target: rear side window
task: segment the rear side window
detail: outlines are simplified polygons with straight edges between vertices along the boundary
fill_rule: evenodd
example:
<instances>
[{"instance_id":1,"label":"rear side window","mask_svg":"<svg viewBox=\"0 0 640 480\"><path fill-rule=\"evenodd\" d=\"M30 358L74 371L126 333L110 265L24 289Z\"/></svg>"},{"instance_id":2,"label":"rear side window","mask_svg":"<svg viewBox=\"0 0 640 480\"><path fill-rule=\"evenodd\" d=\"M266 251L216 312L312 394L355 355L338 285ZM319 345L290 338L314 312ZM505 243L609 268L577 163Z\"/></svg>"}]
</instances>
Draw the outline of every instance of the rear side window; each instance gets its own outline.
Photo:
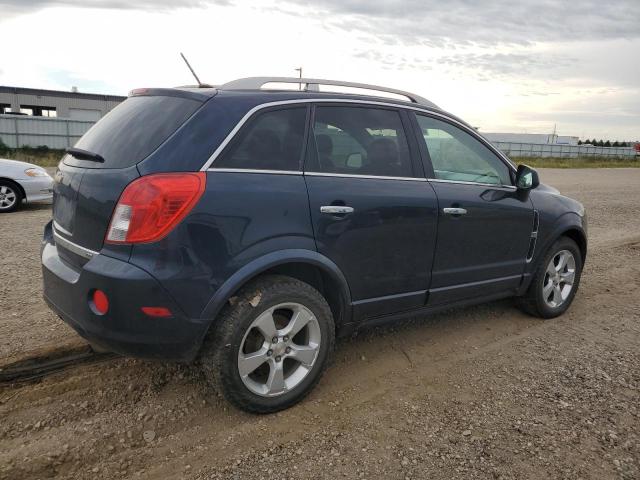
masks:
<instances>
[{"instance_id":1,"label":"rear side window","mask_svg":"<svg viewBox=\"0 0 640 480\"><path fill-rule=\"evenodd\" d=\"M376 108L362 107L320 106L316 108L313 130L317 156L315 161L311 161L308 170L328 173L404 177L412 177L411 157L399 111Z\"/></svg>"},{"instance_id":2,"label":"rear side window","mask_svg":"<svg viewBox=\"0 0 640 480\"><path fill-rule=\"evenodd\" d=\"M307 107L297 107L260 113L250 121L226 151L213 163L212 168L230 168L293 171L301 171L302 156Z\"/></svg>"},{"instance_id":3,"label":"rear side window","mask_svg":"<svg viewBox=\"0 0 640 480\"><path fill-rule=\"evenodd\" d=\"M201 104L197 101L179 97L157 96L139 96L129 98L115 108L89 130L77 143L75 147L101 155L104 159L104 163L92 163L93 168L125 168L140 162L158 147L192 115ZM74 163L76 159L66 158L65 163Z\"/></svg>"}]
</instances>

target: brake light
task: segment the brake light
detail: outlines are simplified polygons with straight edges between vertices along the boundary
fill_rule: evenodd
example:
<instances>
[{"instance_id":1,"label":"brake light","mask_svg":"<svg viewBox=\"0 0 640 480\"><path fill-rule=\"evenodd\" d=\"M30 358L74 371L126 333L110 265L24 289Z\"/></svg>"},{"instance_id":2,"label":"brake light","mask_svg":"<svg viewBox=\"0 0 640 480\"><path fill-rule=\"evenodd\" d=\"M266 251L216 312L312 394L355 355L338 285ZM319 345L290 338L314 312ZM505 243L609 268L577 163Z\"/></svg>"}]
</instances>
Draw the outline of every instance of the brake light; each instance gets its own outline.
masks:
<instances>
[{"instance_id":1,"label":"brake light","mask_svg":"<svg viewBox=\"0 0 640 480\"><path fill-rule=\"evenodd\" d=\"M112 244L147 243L154 242L166 236L190 211L200 198L204 191L206 183L206 172L173 173L149 175L136 179L126 187L119 200L112 216L105 241Z\"/></svg>"},{"instance_id":2,"label":"brake light","mask_svg":"<svg viewBox=\"0 0 640 480\"><path fill-rule=\"evenodd\" d=\"M129 96L144 95L150 90L147 88L136 88L138 89L134 89L129 92Z\"/></svg>"}]
</instances>

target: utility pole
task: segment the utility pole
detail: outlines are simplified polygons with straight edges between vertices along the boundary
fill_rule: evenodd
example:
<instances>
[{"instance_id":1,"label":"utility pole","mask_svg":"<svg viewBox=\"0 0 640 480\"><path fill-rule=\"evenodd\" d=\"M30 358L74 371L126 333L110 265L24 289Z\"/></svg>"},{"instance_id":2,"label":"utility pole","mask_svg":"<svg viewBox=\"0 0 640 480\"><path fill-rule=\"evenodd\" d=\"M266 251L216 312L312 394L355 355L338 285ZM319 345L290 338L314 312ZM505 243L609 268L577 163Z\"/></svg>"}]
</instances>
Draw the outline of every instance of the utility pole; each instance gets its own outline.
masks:
<instances>
[{"instance_id":1,"label":"utility pole","mask_svg":"<svg viewBox=\"0 0 640 480\"><path fill-rule=\"evenodd\" d=\"M299 78L302 79L302 66L299 67L294 69L299 73ZM299 85L299 90L301 90L301 86L302 82L300 82Z\"/></svg>"}]
</instances>

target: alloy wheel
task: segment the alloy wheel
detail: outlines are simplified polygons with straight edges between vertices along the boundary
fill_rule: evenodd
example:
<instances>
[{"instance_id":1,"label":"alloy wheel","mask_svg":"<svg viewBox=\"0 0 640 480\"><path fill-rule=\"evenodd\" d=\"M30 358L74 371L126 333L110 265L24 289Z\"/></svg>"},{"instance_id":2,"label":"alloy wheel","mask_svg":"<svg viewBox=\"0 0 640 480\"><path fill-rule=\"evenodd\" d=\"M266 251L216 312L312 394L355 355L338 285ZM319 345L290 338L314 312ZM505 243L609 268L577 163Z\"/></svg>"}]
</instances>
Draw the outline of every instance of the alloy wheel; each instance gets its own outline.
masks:
<instances>
[{"instance_id":1,"label":"alloy wheel","mask_svg":"<svg viewBox=\"0 0 640 480\"><path fill-rule=\"evenodd\" d=\"M7 210L12 208L15 204L17 200L16 192L9 186L3 185L0 188L0 210Z\"/></svg>"},{"instance_id":2,"label":"alloy wheel","mask_svg":"<svg viewBox=\"0 0 640 480\"><path fill-rule=\"evenodd\" d=\"M547 266L542 287L542 293L544 301L549 307L556 308L561 306L569 297L573 289L576 271L576 262L573 254L567 250L561 250L554 255Z\"/></svg>"},{"instance_id":3,"label":"alloy wheel","mask_svg":"<svg viewBox=\"0 0 640 480\"><path fill-rule=\"evenodd\" d=\"M282 395L298 386L307 376L312 369L317 359L322 338L320 327L317 319L313 313L303 305L298 303L282 303L266 310L254 320L243 337L238 354L238 371L245 386L253 393L261 396L272 397Z\"/></svg>"}]
</instances>

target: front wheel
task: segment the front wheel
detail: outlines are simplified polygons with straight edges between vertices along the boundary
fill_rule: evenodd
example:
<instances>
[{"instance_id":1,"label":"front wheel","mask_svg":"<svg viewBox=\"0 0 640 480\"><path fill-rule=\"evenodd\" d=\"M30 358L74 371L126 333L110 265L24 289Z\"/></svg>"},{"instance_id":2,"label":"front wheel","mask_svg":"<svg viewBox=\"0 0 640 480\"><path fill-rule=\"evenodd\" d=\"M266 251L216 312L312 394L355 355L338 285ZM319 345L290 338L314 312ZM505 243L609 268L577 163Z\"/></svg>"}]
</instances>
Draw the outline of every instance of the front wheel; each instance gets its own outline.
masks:
<instances>
[{"instance_id":1,"label":"front wheel","mask_svg":"<svg viewBox=\"0 0 640 480\"><path fill-rule=\"evenodd\" d=\"M220 388L227 399L241 409L257 413L269 413L284 409L298 402L307 395L319 380L327 365L333 348L335 335L334 323L330 308L320 293L308 284L289 277L270 275L260 278L242 290L225 309L205 342L201 356L202 367L206 377L214 386Z\"/></svg>"},{"instance_id":2,"label":"front wheel","mask_svg":"<svg viewBox=\"0 0 640 480\"><path fill-rule=\"evenodd\" d=\"M549 249L537 269L527 292L520 300L521 307L529 314L543 318L554 318L565 312L573 301L579 285L582 269L582 255L576 243L568 237L561 237Z\"/></svg>"},{"instance_id":3,"label":"front wheel","mask_svg":"<svg viewBox=\"0 0 640 480\"><path fill-rule=\"evenodd\" d=\"M15 183L4 180L0 180L0 213L6 213L11 212L19 208L22 201L22 198L20 190Z\"/></svg>"}]
</instances>

